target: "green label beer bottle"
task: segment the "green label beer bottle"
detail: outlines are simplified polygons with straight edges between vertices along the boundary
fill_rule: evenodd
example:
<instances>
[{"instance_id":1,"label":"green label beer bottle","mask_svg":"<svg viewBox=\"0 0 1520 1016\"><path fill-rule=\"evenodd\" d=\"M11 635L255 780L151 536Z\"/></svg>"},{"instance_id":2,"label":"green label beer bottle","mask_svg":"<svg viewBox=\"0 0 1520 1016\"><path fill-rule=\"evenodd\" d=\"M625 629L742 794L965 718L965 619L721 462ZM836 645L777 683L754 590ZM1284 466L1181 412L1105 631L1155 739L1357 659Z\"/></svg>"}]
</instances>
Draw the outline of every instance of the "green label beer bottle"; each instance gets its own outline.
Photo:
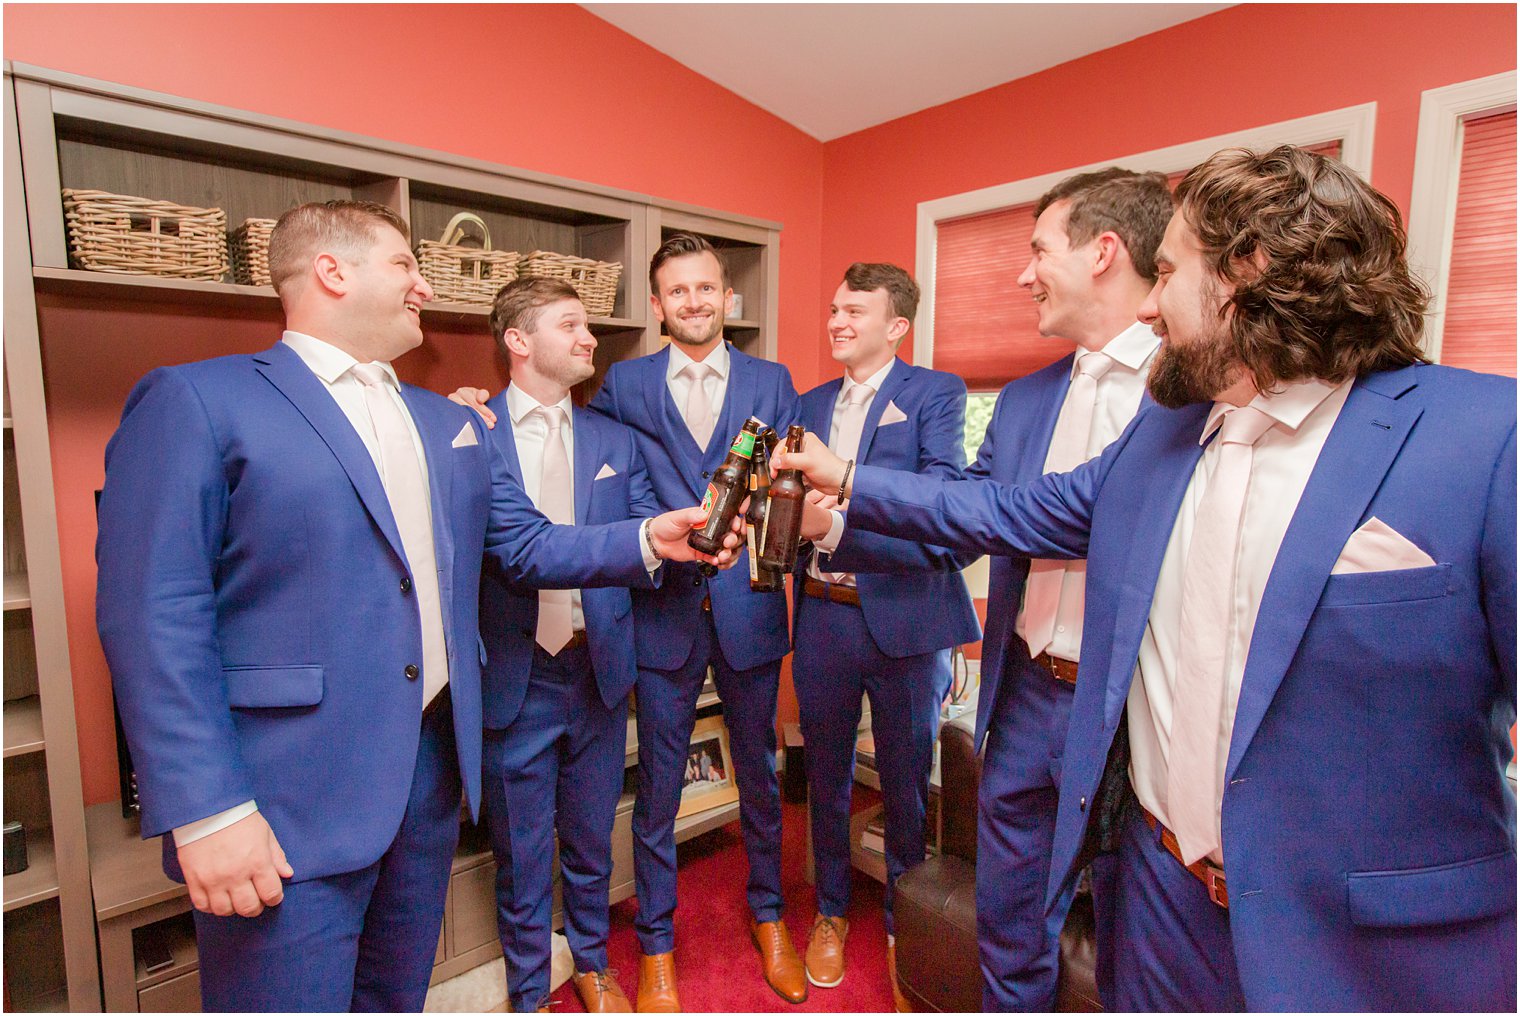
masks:
<instances>
[{"instance_id":1,"label":"green label beer bottle","mask_svg":"<svg viewBox=\"0 0 1520 1016\"><path fill-rule=\"evenodd\" d=\"M784 590L784 574L763 564L761 560L761 551L768 517L770 485L769 452L776 442L775 432L767 426L759 435L753 452L750 482L750 504L746 514L751 590L757 592L775 592Z\"/></svg>"},{"instance_id":2,"label":"green label beer bottle","mask_svg":"<svg viewBox=\"0 0 1520 1016\"><path fill-rule=\"evenodd\" d=\"M708 518L700 529L693 529L688 538L689 545L700 552L714 555L723 549L723 542L748 492L750 461L762 422L752 417L744 424L721 465L712 475L702 501L702 507Z\"/></svg>"}]
</instances>

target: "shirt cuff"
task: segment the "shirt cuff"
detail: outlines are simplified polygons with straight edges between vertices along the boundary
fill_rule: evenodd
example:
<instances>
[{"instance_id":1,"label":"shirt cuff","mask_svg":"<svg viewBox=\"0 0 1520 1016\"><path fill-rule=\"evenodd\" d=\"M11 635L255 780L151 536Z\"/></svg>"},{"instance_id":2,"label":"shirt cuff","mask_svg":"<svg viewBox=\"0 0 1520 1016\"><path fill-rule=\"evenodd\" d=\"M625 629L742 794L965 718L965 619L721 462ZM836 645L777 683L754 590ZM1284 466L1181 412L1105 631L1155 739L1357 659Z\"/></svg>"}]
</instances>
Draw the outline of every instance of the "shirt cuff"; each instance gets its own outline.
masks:
<instances>
[{"instance_id":1,"label":"shirt cuff","mask_svg":"<svg viewBox=\"0 0 1520 1016\"><path fill-rule=\"evenodd\" d=\"M256 801L250 800L214 815L177 827L173 831L176 847L181 847L219 831L257 812Z\"/></svg>"},{"instance_id":2,"label":"shirt cuff","mask_svg":"<svg viewBox=\"0 0 1520 1016\"><path fill-rule=\"evenodd\" d=\"M844 512L830 509L831 519L829 532L821 538L812 542L816 551L832 554L836 550L843 538L845 525Z\"/></svg>"},{"instance_id":3,"label":"shirt cuff","mask_svg":"<svg viewBox=\"0 0 1520 1016\"><path fill-rule=\"evenodd\" d=\"M658 571L662 563L662 559L656 557L653 550L650 528L654 519L644 519L639 532L639 543L644 565L651 577Z\"/></svg>"}]
</instances>

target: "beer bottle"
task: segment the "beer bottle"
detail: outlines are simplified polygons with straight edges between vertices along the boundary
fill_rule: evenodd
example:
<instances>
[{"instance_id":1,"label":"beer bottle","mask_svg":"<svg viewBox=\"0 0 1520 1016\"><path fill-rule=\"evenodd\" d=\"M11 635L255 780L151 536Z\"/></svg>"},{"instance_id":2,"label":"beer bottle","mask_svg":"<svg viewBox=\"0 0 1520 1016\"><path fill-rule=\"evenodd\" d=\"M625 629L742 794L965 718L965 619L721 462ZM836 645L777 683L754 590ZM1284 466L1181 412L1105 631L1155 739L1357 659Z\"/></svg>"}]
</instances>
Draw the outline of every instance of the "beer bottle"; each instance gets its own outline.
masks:
<instances>
[{"instance_id":1,"label":"beer bottle","mask_svg":"<svg viewBox=\"0 0 1520 1016\"><path fill-rule=\"evenodd\" d=\"M770 486L769 453L777 441L774 430L766 426L757 437L753 454L750 482L750 504L746 516L751 590L757 592L774 592L784 590L784 573L762 564L761 554L768 511Z\"/></svg>"},{"instance_id":2,"label":"beer bottle","mask_svg":"<svg viewBox=\"0 0 1520 1016\"><path fill-rule=\"evenodd\" d=\"M723 549L725 538L748 492L750 461L761 422L752 416L744 424L720 467L712 474L701 505L708 519L700 529L693 529L688 537L689 545L700 552L715 555Z\"/></svg>"},{"instance_id":3,"label":"beer bottle","mask_svg":"<svg viewBox=\"0 0 1520 1016\"><path fill-rule=\"evenodd\" d=\"M784 573L790 572L795 565L800 537L806 487L800 470L784 469L777 473L771 484L767 519L762 547L761 564ZM801 452L805 430L802 425L792 425L787 432L786 451L790 453Z\"/></svg>"}]
</instances>

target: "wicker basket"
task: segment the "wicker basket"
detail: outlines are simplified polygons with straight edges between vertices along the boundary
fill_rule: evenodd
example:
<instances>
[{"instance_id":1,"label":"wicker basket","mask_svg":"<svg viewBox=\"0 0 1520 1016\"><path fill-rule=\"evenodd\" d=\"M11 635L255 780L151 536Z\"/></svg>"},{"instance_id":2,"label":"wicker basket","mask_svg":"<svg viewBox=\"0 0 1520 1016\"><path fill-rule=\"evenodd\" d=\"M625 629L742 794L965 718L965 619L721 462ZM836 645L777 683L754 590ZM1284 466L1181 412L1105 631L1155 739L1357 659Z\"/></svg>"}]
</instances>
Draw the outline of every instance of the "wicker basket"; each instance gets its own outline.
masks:
<instances>
[{"instance_id":1,"label":"wicker basket","mask_svg":"<svg viewBox=\"0 0 1520 1016\"><path fill-rule=\"evenodd\" d=\"M419 271L432 287L438 300L476 305L491 305L498 291L518 277L517 269L521 256L518 252L492 250L489 228L479 216L469 212L455 214L446 227L440 241L420 240L417 249ZM458 243L469 231L469 226L480 234L480 246L466 246Z\"/></svg>"},{"instance_id":2,"label":"wicker basket","mask_svg":"<svg viewBox=\"0 0 1520 1016\"><path fill-rule=\"evenodd\" d=\"M229 251L233 280L239 284L261 286L271 285L271 280L268 257L270 236L277 220L262 218L249 218L230 234Z\"/></svg>"},{"instance_id":3,"label":"wicker basket","mask_svg":"<svg viewBox=\"0 0 1520 1016\"><path fill-rule=\"evenodd\" d=\"M585 258L542 251L534 251L524 257L519 268L522 277L543 277L559 279L570 284L576 291L589 314L595 316L611 315L616 302L617 289L622 267L620 263L601 262Z\"/></svg>"},{"instance_id":4,"label":"wicker basket","mask_svg":"<svg viewBox=\"0 0 1520 1016\"><path fill-rule=\"evenodd\" d=\"M71 254L76 265L86 270L220 282L227 270L226 217L224 210L189 207L168 202L95 190L64 189L62 193Z\"/></svg>"}]
</instances>

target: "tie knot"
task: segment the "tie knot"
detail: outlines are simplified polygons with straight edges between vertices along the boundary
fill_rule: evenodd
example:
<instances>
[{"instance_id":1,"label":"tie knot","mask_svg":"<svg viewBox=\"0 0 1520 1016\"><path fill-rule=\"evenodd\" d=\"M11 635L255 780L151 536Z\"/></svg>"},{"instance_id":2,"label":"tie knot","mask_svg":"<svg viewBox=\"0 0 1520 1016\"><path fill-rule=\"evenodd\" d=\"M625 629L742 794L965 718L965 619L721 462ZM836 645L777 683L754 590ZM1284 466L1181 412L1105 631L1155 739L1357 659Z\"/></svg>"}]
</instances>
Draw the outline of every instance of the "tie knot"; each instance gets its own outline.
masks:
<instances>
[{"instance_id":1,"label":"tie knot","mask_svg":"<svg viewBox=\"0 0 1520 1016\"><path fill-rule=\"evenodd\" d=\"M860 406L865 404L876 391L868 384L856 384L851 387L846 396L848 405Z\"/></svg>"},{"instance_id":2,"label":"tie knot","mask_svg":"<svg viewBox=\"0 0 1520 1016\"><path fill-rule=\"evenodd\" d=\"M564 422L564 410L558 405L553 406L540 406L536 411L544 421L550 433L560 430Z\"/></svg>"},{"instance_id":3,"label":"tie knot","mask_svg":"<svg viewBox=\"0 0 1520 1016\"><path fill-rule=\"evenodd\" d=\"M1236 408L1225 415L1221 429L1221 442L1228 444L1253 445L1276 423L1271 416L1251 406Z\"/></svg>"},{"instance_id":4,"label":"tie knot","mask_svg":"<svg viewBox=\"0 0 1520 1016\"><path fill-rule=\"evenodd\" d=\"M1106 354L1094 351L1083 353L1077 361L1077 369L1080 374L1098 380L1112 367L1114 361Z\"/></svg>"},{"instance_id":5,"label":"tie knot","mask_svg":"<svg viewBox=\"0 0 1520 1016\"><path fill-rule=\"evenodd\" d=\"M383 367L376 363L356 363L350 369L352 374L366 387L376 387L385 385L388 380L387 374Z\"/></svg>"},{"instance_id":6,"label":"tie knot","mask_svg":"<svg viewBox=\"0 0 1520 1016\"><path fill-rule=\"evenodd\" d=\"M713 368L705 362L692 362L683 368L680 373L695 383L701 383L709 374L714 373Z\"/></svg>"}]
</instances>

